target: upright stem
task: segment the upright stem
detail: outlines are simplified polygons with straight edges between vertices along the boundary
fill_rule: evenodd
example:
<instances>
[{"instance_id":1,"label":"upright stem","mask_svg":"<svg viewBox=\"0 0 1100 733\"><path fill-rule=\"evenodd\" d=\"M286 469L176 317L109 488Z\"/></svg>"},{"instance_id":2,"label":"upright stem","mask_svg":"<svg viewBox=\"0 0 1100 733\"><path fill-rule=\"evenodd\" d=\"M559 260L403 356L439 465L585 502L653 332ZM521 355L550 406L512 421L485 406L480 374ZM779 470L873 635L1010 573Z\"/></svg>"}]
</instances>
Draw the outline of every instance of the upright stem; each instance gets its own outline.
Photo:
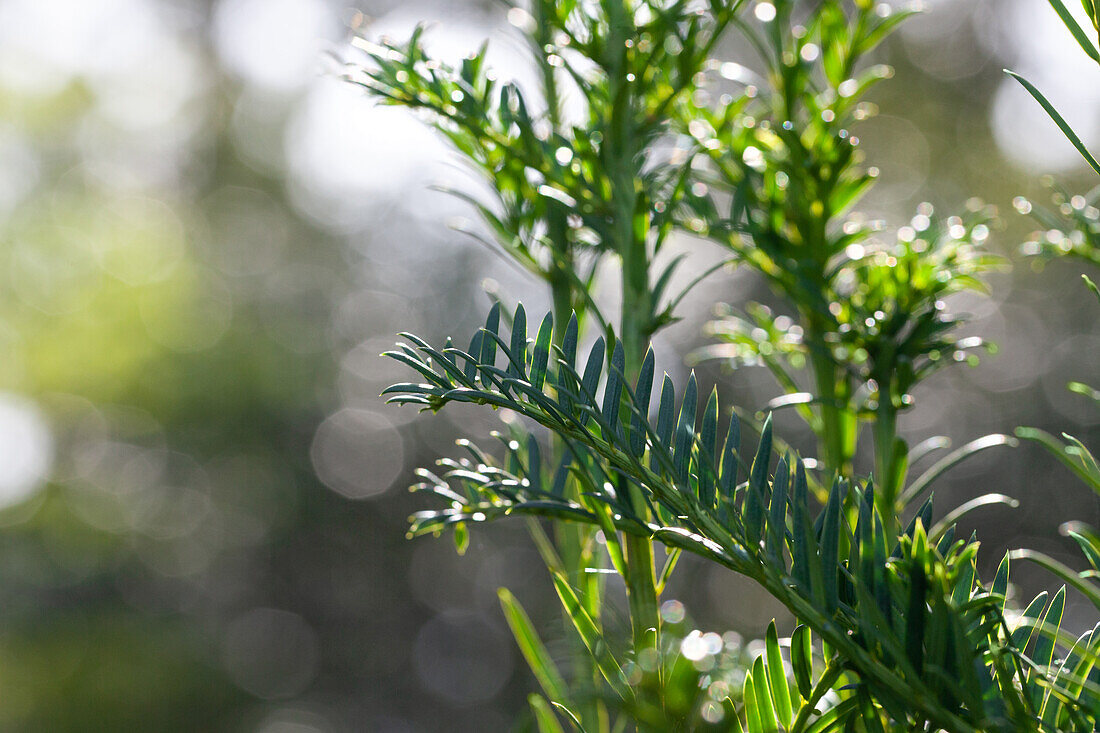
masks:
<instances>
[{"instance_id":1,"label":"upright stem","mask_svg":"<svg viewBox=\"0 0 1100 733\"><path fill-rule=\"evenodd\" d=\"M816 706L823 696L831 690L835 682L844 671L843 667L834 663L829 663L821 678L813 689L809 699L801 707L796 718L790 728L791 733L802 733L810 723L810 717L816 714Z\"/></svg>"},{"instance_id":2,"label":"upright stem","mask_svg":"<svg viewBox=\"0 0 1100 733\"><path fill-rule=\"evenodd\" d=\"M850 441L847 435L849 427L844 417L844 411L838 404L842 396L838 391L839 380L836 365L827 355L828 345L823 336L823 331L811 326L807 334L807 340L811 349L810 358L814 374L817 396L820 401L821 431L819 438L821 452L827 469L846 475L850 474L852 457L848 448Z\"/></svg>"},{"instance_id":3,"label":"upright stem","mask_svg":"<svg viewBox=\"0 0 1100 733\"><path fill-rule=\"evenodd\" d=\"M622 316L620 334L624 351L627 380L634 381L639 373L652 331L654 305L649 283L648 218L638 211L637 183L641 153L636 135L635 80L628 72L627 44L632 24L625 4L620 0L606 2L610 31L610 54L607 60L610 100L610 117L603 141L603 156L610 181L613 245L622 262ZM635 651L657 646L660 624L652 539L623 533L626 569L626 583Z\"/></svg>"},{"instance_id":4,"label":"upright stem","mask_svg":"<svg viewBox=\"0 0 1100 733\"><path fill-rule=\"evenodd\" d=\"M653 543L649 538L624 534L624 545L627 574L626 583L635 652L648 647L655 647L660 631L660 618L657 592L656 588Z\"/></svg>"},{"instance_id":5,"label":"upright stem","mask_svg":"<svg viewBox=\"0 0 1100 733\"><path fill-rule=\"evenodd\" d=\"M548 280L551 292L553 315L555 344L560 347L563 335L573 313L577 311L578 327L583 319L582 309L577 304L575 280L573 276L574 256L571 247L565 238L567 229L564 214L552 210L548 228L553 248L554 260L550 267Z\"/></svg>"},{"instance_id":6,"label":"upright stem","mask_svg":"<svg viewBox=\"0 0 1100 733\"><path fill-rule=\"evenodd\" d=\"M592 542L594 531L589 525L567 522L554 522L555 543L565 571L569 576L569 580L579 587L581 602L591 617L599 621L602 608L603 576L586 572L592 564ZM600 676L594 660L580 637L576 634L566 632L571 644L571 655L574 678L583 686L600 684ZM572 283L567 279L550 278L555 324L560 324L554 331L557 345L561 346L561 339L572 312ZM596 732L605 730L606 712L598 697L584 695L573 703L585 730ZM553 455L559 459L567 449L563 441L556 438L553 442ZM562 609L562 618L565 628L569 629L572 623L567 611Z\"/></svg>"},{"instance_id":7,"label":"upright stem","mask_svg":"<svg viewBox=\"0 0 1100 733\"><path fill-rule=\"evenodd\" d=\"M875 470L877 501L887 538L894 538L897 533L897 499L900 488L897 481L897 468L895 464L895 445L897 441L897 410L892 401L890 378L888 374L878 380L879 388L879 397L874 426Z\"/></svg>"},{"instance_id":8,"label":"upright stem","mask_svg":"<svg viewBox=\"0 0 1100 733\"><path fill-rule=\"evenodd\" d=\"M649 280L649 256L646 238L648 227L644 215L635 213L633 179L621 183L615 187L620 190L622 198L630 197L629 205L616 205L616 226L623 245L620 249L623 285L621 334L628 371L632 377L637 375L648 347L654 318L654 306Z\"/></svg>"},{"instance_id":9,"label":"upright stem","mask_svg":"<svg viewBox=\"0 0 1100 733\"><path fill-rule=\"evenodd\" d=\"M625 206L617 207L620 216L629 216L624 234L630 234L623 250L623 290L621 336L625 355L627 378L634 381L639 373L648 345L652 308L648 277L648 254L644 235L635 238L633 224L634 214L633 204L628 211ZM626 584L630 608L635 650L656 645L660 624L652 539L624 533L624 545L627 570ZM642 505L637 508L645 517L646 508ZM624 482L623 489L631 492L632 488Z\"/></svg>"},{"instance_id":10,"label":"upright stem","mask_svg":"<svg viewBox=\"0 0 1100 733\"><path fill-rule=\"evenodd\" d=\"M567 324L574 310L576 284L572 276L575 263L572 246L568 239L567 214L555 206L548 213L548 236L553 258L549 270L549 282L552 298L555 343L559 346ZM551 20L545 0L537 0L533 5L536 21L535 37L537 45L533 55L541 71L543 92L547 103L546 119L556 131L561 126L560 101L556 72L543 51L551 41Z\"/></svg>"},{"instance_id":11,"label":"upright stem","mask_svg":"<svg viewBox=\"0 0 1100 733\"><path fill-rule=\"evenodd\" d=\"M555 543L565 571L571 581L579 587L582 602L590 616L598 621L602 611L603 579L601 575L586 572L592 564L592 542L594 531L590 526L578 523L555 522ZM555 328L553 332L555 345L560 347L576 301L576 281L573 275L574 255L567 237L566 213L555 208L548 213L548 240L553 253L548 280L550 287ZM566 633L570 640L574 679L580 681L582 686L599 685L600 674L591 655L578 635ZM606 729L606 711L597 697L585 695L573 703L585 730L597 732ZM544 83L549 105L548 118L557 126L557 102L552 68L544 63ZM563 441L553 435L553 455L559 459L567 448ZM573 623L563 608L563 623L567 630ZM578 321L583 321L583 313L578 313Z\"/></svg>"}]
</instances>

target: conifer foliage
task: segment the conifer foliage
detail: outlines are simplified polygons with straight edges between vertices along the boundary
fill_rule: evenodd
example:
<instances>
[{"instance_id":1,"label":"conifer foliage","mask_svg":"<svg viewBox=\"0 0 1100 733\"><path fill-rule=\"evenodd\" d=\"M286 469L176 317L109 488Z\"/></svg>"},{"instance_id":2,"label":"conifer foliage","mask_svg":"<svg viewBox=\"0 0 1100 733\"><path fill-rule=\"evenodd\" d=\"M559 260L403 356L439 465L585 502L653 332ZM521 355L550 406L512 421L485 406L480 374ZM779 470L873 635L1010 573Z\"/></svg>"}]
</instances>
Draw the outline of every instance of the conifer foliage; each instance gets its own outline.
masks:
<instances>
[{"instance_id":1,"label":"conifer foliage","mask_svg":"<svg viewBox=\"0 0 1100 733\"><path fill-rule=\"evenodd\" d=\"M516 596L501 588L501 607L531 672L530 727L544 733L568 730L947 731L1093 730L1100 718L1100 636L1095 629L1076 637L1061 628L1067 589L1041 593L1020 609L1007 601L1012 560L1039 561L1100 606L1100 535L1079 524L1068 527L1093 569L1081 574L1031 550L1009 553L990 582L977 576L978 538L956 535L957 521L968 512L1012 499L991 492L943 513L936 511L929 491L944 470L980 450L1017 442L1005 434L978 438L914 478L908 467L944 442L934 439L912 449L898 435L898 423L919 381L989 345L960 337L944 298L959 290L984 290L983 274L1006 263L986 250L993 214L981 206L941 219L927 206L890 237L851 212L877 176L863 165L854 128L873 111L865 93L891 71L867 60L908 13L863 1L535 0L508 10L541 80L535 89L522 89L487 66L487 47L455 63L428 54L421 28L405 41L357 39L367 59L346 75L378 101L419 110L491 188L488 199L458 191L482 216L481 238L545 282L553 311L532 320L522 305L493 304L481 329L436 346L408 332L386 356L407 365L411 379L384 390L388 401L436 412L455 402L480 405L508 416L489 450L463 439L456 454L417 472L429 505L411 518L410 536L452 533L460 552L479 523L523 516L559 599L576 656L567 669L554 660ZM690 267L691 258L666 258L664 244L678 231L711 240L729 253L729 265L755 269L790 307L791 318L750 303L729 308L710 328L718 343L704 354L732 365L768 366L784 390L769 407L795 409L817 438L817 456L798 456L773 432L771 416L758 425L691 375L683 386L658 371L651 341L675 316L683 294L670 291L676 272ZM662 593L683 551L756 581L798 620L788 639L770 625L759 657L735 652L661 605ZM1018 437L1043 443L1078 476L1100 491L1096 461L1081 442L1021 427ZM624 640L604 618L607 573L618 573L626 586L632 633ZM1067 238L1088 260L1095 235L1093 197L1068 211ZM618 322L604 315L592 295L605 262L621 268ZM873 443L874 474L857 472L857 441ZM718 58L727 38L752 51L737 63ZM1054 256L1058 247L1043 245L1030 253ZM564 113L567 96L584 111Z\"/></svg>"}]
</instances>

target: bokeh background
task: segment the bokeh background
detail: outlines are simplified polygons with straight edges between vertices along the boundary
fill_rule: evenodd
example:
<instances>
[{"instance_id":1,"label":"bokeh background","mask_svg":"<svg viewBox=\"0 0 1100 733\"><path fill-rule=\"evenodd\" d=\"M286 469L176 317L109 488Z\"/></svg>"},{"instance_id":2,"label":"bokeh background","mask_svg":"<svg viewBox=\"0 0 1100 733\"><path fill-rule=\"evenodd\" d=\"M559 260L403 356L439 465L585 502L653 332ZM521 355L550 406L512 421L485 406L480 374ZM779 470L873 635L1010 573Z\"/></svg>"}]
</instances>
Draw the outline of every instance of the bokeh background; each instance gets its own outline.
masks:
<instances>
[{"instance_id":1,"label":"bokeh background","mask_svg":"<svg viewBox=\"0 0 1100 733\"><path fill-rule=\"evenodd\" d=\"M404 540L405 518L421 501L405 492L414 468L451 452L459 435L487 441L493 416L450 408L434 418L383 406L377 394L403 372L378 356L402 329L433 339L472 332L488 305L487 288L541 310L540 288L452 227L469 210L431 187L463 176L452 155L413 116L373 105L335 77L352 33L406 35L417 21L435 21L429 39L436 54L456 59L490 37L493 63L522 79L528 73L503 3L470 1L238 0L0 0L0 731L150 730L278 732L508 730L516 720L529 684L496 605L495 588L506 584L520 596L557 646L560 634L544 571L520 528L479 527L467 557L457 559L449 541ZM923 199L949 214L975 196L1000 207L1003 221L992 242L1016 267L992 278L993 296L953 302L1001 351L975 368L948 369L926 385L901 427L912 440L942 432L958 442L1028 423L1099 442L1100 413L1064 388L1069 379L1098 381L1100 323L1074 263L1054 263L1038 273L1014 253L1033 225L1012 210L1016 195L1042 197L1039 174L1054 173L1073 191L1095 182L1038 107L1000 72L1006 65L1024 73L1049 95L1094 148L1100 146L1100 83L1042 0L935 0L878 54L898 72L873 95L881 114L858 128L867 157L883 174L864 210L894 227L906 223ZM1066 519L1100 520L1097 501L1036 447L987 453L959 467L938 488L944 504L994 490L1021 498L1020 510L991 509L971 521L986 541L986 568L1009 546L1029 546L1073 558L1056 527ZM673 590L702 627L754 636L778 610L726 573L686 561ZM682 355L707 343L701 331L716 302L775 301L751 274L716 275L682 304L680 322L657 345L663 368L683 377ZM762 370L722 371L708 364L700 376L746 407L758 407L777 392ZM722 256L712 245L683 239L700 267ZM752 65L751 55L732 43L722 57ZM1090 615L1079 603L1070 610L1076 627Z\"/></svg>"}]
</instances>

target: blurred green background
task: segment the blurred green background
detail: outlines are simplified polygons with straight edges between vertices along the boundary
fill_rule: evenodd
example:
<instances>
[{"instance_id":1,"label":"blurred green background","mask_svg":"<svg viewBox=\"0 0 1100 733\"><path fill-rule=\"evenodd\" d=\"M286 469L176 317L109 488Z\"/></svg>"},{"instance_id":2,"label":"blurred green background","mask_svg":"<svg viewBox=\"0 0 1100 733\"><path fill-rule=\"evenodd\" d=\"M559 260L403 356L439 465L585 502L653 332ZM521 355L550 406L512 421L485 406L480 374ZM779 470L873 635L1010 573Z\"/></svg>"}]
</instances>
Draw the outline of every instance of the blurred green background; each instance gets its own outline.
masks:
<instances>
[{"instance_id":1,"label":"blurred green background","mask_svg":"<svg viewBox=\"0 0 1100 733\"><path fill-rule=\"evenodd\" d=\"M471 185L446 148L405 111L374 107L335 77L352 33L406 35L418 20L437 21L428 39L437 55L456 58L491 37L491 61L521 81L531 76L498 2L364 2L354 7L324 0L0 0L0 731L152 730L277 732L507 730L523 706L528 681L497 609L495 587L512 587L562 649L542 565L517 526L479 528L466 558L456 558L449 542L405 541L405 518L419 503L404 491L413 469L451 451L456 437L487 438L492 416L450 408L434 418L381 405L380 389L404 377L398 365L378 357L401 329L430 338L472 333L487 306L486 287L539 311L548 304L536 285L452 227L472 212L433 184ZM1100 83L1043 0L935 0L879 54L898 74L873 95L881 113L855 131L882 178L867 204L866 215L900 227L924 199L948 215L974 195L1001 208L1003 222L994 243L1017 267L994 278L992 298L959 298L952 306L1002 348L979 366L945 371L923 390L901 428L913 440L942 432L959 442L1028 423L1098 443L1100 414L1063 388L1068 379L1095 380L1100 356L1100 323L1074 263L1056 263L1037 273L1014 253L1033 227L1011 207L1018 194L1043 198L1039 174L1054 173L1073 191L1094 183L1041 110L1000 72L1009 65L1042 87L1094 148L1100 147ZM985 453L958 468L938 489L942 507L992 490L1020 497L1023 506L975 515L988 569L1008 546L1030 546L1073 558L1056 528L1065 519L1100 520L1097 501L1036 447ZM672 592L704 627L757 635L778 610L726 572L685 561ZM662 368L683 377L682 355L707 343L701 329L716 302L775 301L753 276L736 272L712 278L683 303L680 322L656 345ZM700 374L751 408L778 393L762 370L724 372L708 364ZM682 240L701 268L722 255L709 244ZM752 56L732 42L721 56L752 66ZM1071 605L1075 627L1087 623L1091 609ZM798 441L797 421L778 421Z\"/></svg>"}]
</instances>

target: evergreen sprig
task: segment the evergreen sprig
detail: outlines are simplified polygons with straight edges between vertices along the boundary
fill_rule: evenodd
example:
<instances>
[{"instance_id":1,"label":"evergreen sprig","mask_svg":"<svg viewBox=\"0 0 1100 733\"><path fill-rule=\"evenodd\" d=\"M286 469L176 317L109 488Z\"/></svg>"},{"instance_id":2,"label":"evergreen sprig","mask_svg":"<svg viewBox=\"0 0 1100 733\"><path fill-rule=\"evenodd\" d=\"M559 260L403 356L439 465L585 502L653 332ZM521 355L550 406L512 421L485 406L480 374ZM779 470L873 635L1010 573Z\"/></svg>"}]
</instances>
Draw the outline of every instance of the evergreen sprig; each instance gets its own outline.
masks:
<instances>
[{"instance_id":1,"label":"evergreen sprig","mask_svg":"<svg viewBox=\"0 0 1100 733\"><path fill-rule=\"evenodd\" d=\"M1007 563L1002 569L999 590L982 588L974 573L978 542L954 538L954 512L948 525L934 523L929 499L896 542L887 538L870 483L860 488L836 478L824 508L813 519L805 466L799 458L782 456L772 472L773 437L767 420L752 462L744 461L736 416L719 432L717 394L713 391L700 415L694 375L678 405L672 381L664 378L655 425L649 420L651 384L652 352L639 382L626 386L613 356L607 366L602 341L593 346L586 369L579 373L573 345L555 353L554 365L541 356L549 316L532 344L524 331L514 331L506 341L493 327L500 319L495 306L487 327L480 331L480 358L453 348L437 350L412 335L402 335L413 344L387 354L412 367L428 382L397 385L387 390L390 401L437 410L454 401L505 408L549 428L566 441L568 460L550 470L542 465L537 440L507 440L503 466L467 443L469 459L446 462L443 476L427 473L416 488L438 494L449 506L413 516L412 535L515 514L583 522L604 528L613 565L622 568L616 530L652 537L671 547L692 552L757 581L827 642L843 667L855 675L869 710L886 721L928 720L948 730L1055 730L1043 724L1043 704L1059 707L1053 718L1095 716L1100 708L1085 680L1050 667L1061 611L1047 611L1039 624L1038 657L1025 655L1028 641L1006 623L1004 604ZM626 704L634 699L621 665L609 651L599 666ZM578 503L564 497L558 486L565 471L587 489ZM840 509L851 494L859 509L853 525ZM599 629L583 616L575 619L579 633L590 636ZM568 582L556 573L559 594L568 602ZM1068 684L1081 691L1073 698L1066 691ZM512 323L525 323L520 310ZM641 500L651 512L637 511ZM592 649L607 650L604 640Z\"/></svg>"},{"instance_id":2,"label":"evergreen sprig","mask_svg":"<svg viewBox=\"0 0 1100 733\"><path fill-rule=\"evenodd\" d=\"M515 6L508 15L522 31L542 81L537 90L526 92L516 83L503 81L486 65L487 44L456 66L432 57L424 47L424 28L419 26L406 42L357 40L368 62L349 66L347 78L383 102L419 111L488 182L494 200L483 200L460 191L454 193L473 205L507 255L570 297L556 308L557 320L564 321L572 309L582 317L590 311L606 325L591 297L597 264L603 255L616 254L626 267L627 287L635 290L639 334L646 339L670 321L675 295L663 292L678 262L650 277L649 264L674 228L674 218L691 182L691 158L675 148L671 117L696 90L697 77L706 67L716 45L739 12L743 1L710 0L706 3L655 0L587 2L536 0L528 10ZM579 98L581 111L571 117L563 108L564 97Z\"/></svg>"},{"instance_id":3,"label":"evergreen sprig","mask_svg":"<svg viewBox=\"0 0 1100 733\"><path fill-rule=\"evenodd\" d=\"M865 58L908 14L862 0L822 0L807 11L793 0L757 1L749 21L739 0L538 0L509 11L541 76L536 90L502 82L487 68L485 47L455 66L429 56L420 29L405 43L358 41L368 60L348 73L378 100L418 110L491 185L488 199L458 193L473 204L503 252L548 283L554 306L531 337L522 305L510 314L495 305L464 351L448 341L439 349L411 334L388 354L424 379L387 388L390 401L437 411L454 402L488 405L513 417L495 452L461 441L465 454L422 472L416 487L444 503L413 515L411 536L451 530L464 550L470 525L513 515L527 516L583 662L569 675L558 669L516 598L502 590L502 610L543 694L529 699L539 733L610 729L609 708L640 730L944 730L1092 730L1100 710L1097 631L1074 639L1060 629L1066 593L1040 594L1019 614L1006 604L1010 556L1044 563L1093 599L1100 545L1084 528L1073 533L1094 568L1081 575L1026 550L1008 556L988 586L976 577L977 540L954 537L959 518L983 505L1012 502L999 494L980 495L933 522L931 498L899 529L906 511L945 470L978 451L1015 442L1006 435L985 436L949 454L907 485L908 466L947 443L935 437L910 450L897 434L896 420L918 381L985 344L959 338L942 298L962 289L982 290L981 275L999 263L983 248L992 222L982 209L941 221L926 207L886 245L878 227L850 213L878 174L862 165L852 126L875 111L863 96L892 71ZM794 406L818 435L822 451L813 463L783 451L767 418L752 456L742 450L738 412L725 421L716 389L701 405L694 373L680 395L669 376L657 380L650 338L676 316L670 285L683 257L654 266L667 237L677 228L715 240L739 263L755 268L793 308L794 319L749 304L742 319L730 313L716 327L728 355L769 365L787 393L772 406ZM658 612L659 595L683 550L752 578L793 613L799 622L785 660L773 623L759 659L730 658L744 682L736 691L704 685L692 637ZM625 646L604 629L601 573L588 573L591 564L608 565L625 579L633 636ZM610 258L621 268L622 320L616 334L592 299L597 266ZM764 71L713 59L720 38L734 27L758 53ZM875 482L855 480L856 437L862 422L874 426ZM1083 445L1020 432L1045 443L1086 479L1096 467ZM603 332L584 358L577 351L587 314ZM809 363L815 377L812 392L800 392L794 371ZM529 422L550 429L549 448L530 433ZM654 542L669 550L663 570L654 568ZM562 102L567 94L581 101L569 115Z\"/></svg>"}]
</instances>

